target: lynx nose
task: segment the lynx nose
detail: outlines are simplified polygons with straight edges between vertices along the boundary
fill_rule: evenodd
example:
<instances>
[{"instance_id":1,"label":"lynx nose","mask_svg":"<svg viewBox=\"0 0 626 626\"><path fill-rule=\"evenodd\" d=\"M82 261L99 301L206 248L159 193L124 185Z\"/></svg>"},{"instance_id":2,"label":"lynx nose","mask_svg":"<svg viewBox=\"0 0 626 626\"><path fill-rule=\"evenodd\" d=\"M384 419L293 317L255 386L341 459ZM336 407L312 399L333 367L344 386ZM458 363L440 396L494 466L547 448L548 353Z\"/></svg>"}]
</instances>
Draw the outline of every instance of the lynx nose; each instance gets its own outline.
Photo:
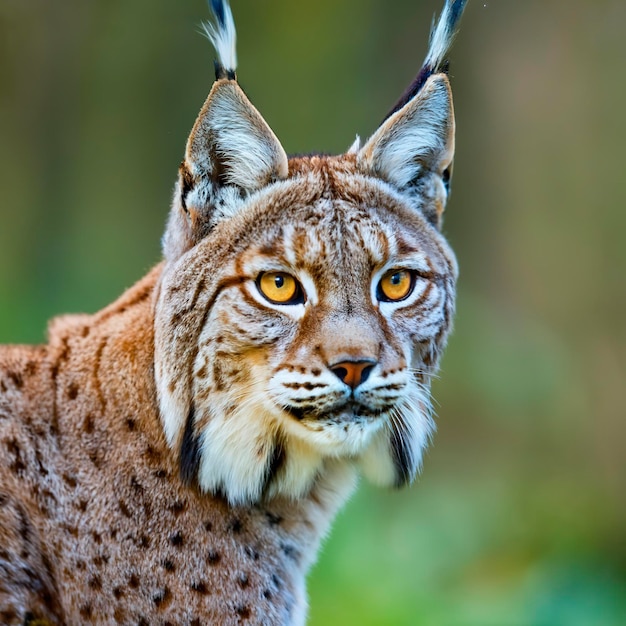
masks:
<instances>
[{"instance_id":1,"label":"lynx nose","mask_svg":"<svg viewBox=\"0 0 626 626\"><path fill-rule=\"evenodd\" d=\"M329 366L329 369L343 382L352 388L353 390L367 380L371 372L377 363L377 361L370 359L361 359L357 360L346 360Z\"/></svg>"}]
</instances>

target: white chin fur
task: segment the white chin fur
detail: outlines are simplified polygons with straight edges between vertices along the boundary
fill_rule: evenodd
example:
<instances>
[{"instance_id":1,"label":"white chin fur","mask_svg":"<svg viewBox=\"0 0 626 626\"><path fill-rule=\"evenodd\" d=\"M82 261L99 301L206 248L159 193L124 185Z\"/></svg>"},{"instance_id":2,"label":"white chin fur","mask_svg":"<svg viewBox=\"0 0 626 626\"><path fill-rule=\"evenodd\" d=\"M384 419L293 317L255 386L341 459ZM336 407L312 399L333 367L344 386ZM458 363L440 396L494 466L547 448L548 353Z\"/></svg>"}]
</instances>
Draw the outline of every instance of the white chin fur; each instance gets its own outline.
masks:
<instances>
[{"instance_id":1,"label":"white chin fur","mask_svg":"<svg viewBox=\"0 0 626 626\"><path fill-rule=\"evenodd\" d=\"M275 497L279 496L295 499L305 496L313 486L329 460L340 461L340 455L327 453L328 447L314 445L319 438L319 433L311 433L313 441L308 441L306 436L295 437L280 426L279 422L284 422L285 418L279 418L258 406L249 406L228 414L213 411L200 436L200 460L198 480L201 491L224 494L231 504L245 504L257 502L264 497ZM277 444L281 447L282 463L274 475L270 476L270 469ZM350 457L346 457L346 464L351 465ZM300 426L303 435L307 432Z\"/></svg>"},{"instance_id":2,"label":"white chin fur","mask_svg":"<svg viewBox=\"0 0 626 626\"><path fill-rule=\"evenodd\" d=\"M372 442L359 459L358 465L366 479L377 486L382 486L386 487L394 485L396 481L396 469L390 451L389 431L387 427L379 431L374 437Z\"/></svg>"}]
</instances>

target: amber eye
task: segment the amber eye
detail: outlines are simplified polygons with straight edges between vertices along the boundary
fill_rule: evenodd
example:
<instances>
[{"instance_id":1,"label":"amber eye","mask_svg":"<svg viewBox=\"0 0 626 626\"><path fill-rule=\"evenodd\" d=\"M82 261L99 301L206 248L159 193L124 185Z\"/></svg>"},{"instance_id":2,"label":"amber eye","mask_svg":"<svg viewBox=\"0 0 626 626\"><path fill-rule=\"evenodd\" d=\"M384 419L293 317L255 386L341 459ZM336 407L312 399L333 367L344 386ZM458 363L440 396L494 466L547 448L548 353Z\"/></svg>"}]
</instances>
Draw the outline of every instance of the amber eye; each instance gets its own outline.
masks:
<instances>
[{"instance_id":1,"label":"amber eye","mask_svg":"<svg viewBox=\"0 0 626 626\"><path fill-rule=\"evenodd\" d=\"M304 301L302 288L296 279L292 276L283 272L268 272L260 275L256 281L257 287L261 293L266 299L275 304L299 304Z\"/></svg>"},{"instance_id":2,"label":"amber eye","mask_svg":"<svg viewBox=\"0 0 626 626\"><path fill-rule=\"evenodd\" d=\"M380 301L389 302L395 302L400 301L408 297L412 291L415 283L414 276L410 270L402 269L392 269L383 276L378 285L377 296Z\"/></svg>"}]
</instances>

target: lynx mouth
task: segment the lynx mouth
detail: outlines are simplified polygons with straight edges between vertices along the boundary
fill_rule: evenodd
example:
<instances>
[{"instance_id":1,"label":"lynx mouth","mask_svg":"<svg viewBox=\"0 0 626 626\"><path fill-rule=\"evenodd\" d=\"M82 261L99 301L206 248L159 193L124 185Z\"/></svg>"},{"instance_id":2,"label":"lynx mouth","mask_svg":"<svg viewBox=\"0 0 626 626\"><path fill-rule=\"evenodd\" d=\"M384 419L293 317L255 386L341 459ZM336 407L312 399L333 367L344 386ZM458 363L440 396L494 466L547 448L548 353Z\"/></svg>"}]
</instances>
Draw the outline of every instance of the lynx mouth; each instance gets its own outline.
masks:
<instances>
[{"instance_id":1,"label":"lynx mouth","mask_svg":"<svg viewBox=\"0 0 626 626\"><path fill-rule=\"evenodd\" d=\"M313 407L300 407L289 405L283 407L286 412L299 421L310 421L323 422L331 424L335 424L368 420L374 420L388 413L394 407L391 405L375 408L370 407L354 401L349 401L342 405L329 411L321 411L317 410Z\"/></svg>"}]
</instances>

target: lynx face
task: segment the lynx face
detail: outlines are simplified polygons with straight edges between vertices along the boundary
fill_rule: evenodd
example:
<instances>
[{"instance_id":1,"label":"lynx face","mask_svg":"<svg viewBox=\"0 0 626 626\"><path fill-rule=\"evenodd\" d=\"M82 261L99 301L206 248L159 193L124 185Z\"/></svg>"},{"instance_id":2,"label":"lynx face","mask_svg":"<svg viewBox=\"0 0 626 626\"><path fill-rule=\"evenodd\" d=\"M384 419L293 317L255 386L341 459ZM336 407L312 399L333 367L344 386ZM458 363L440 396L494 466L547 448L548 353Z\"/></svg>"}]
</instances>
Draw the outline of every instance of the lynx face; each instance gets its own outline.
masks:
<instances>
[{"instance_id":1,"label":"lynx face","mask_svg":"<svg viewBox=\"0 0 626 626\"><path fill-rule=\"evenodd\" d=\"M455 259L440 232L454 150L454 118L449 81L430 57L411 90L363 147L358 140L346 154L336 157L314 156L288 159L279 141L235 81L233 46L227 45L234 32L229 11L218 18L217 30L211 33L218 50L217 79L190 134L163 246L166 260L155 316L155 370L162 420L169 444L179 454L182 477L208 492L224 494L231 503L253 503L270 496L302 497L328 467L360 468L373 482L400 486L413 479L419 467L422 449L433 429L428 388L451 323L456 275ZM441 21L449 26L459 15L451 13Z\"/></svg>"},{"instance_id":2,"label":"lynx face","mask_svg":"<svg viewBox=\"0 0 626 626\"><path fill-rule=\"evenodd\" d=\"M415 477L424 444L432 428L428 388L429 378L451 320L455 274L454 257L436 229L388 185L359 173L354 156L332 160L302 159L290 180L279 182L250 199L235 217L219 222L205 240L186 253L167 274L158 307L168 309L184 290L193 298L169 314L167 343L176 355L175 341L190 341L186 372L174 371L166 393L173 405L181 402L175 398L186 387L183 409L176 424L165 421L171 443L180 448L190 476L196 472L202 489L226 493L233 502L255 500L264 495L302 496L327 461L340 460L359 465L375 483L401 485ZM160 375L167 379L168 365L163 363Z\"/></svg>"}]
</instances>

